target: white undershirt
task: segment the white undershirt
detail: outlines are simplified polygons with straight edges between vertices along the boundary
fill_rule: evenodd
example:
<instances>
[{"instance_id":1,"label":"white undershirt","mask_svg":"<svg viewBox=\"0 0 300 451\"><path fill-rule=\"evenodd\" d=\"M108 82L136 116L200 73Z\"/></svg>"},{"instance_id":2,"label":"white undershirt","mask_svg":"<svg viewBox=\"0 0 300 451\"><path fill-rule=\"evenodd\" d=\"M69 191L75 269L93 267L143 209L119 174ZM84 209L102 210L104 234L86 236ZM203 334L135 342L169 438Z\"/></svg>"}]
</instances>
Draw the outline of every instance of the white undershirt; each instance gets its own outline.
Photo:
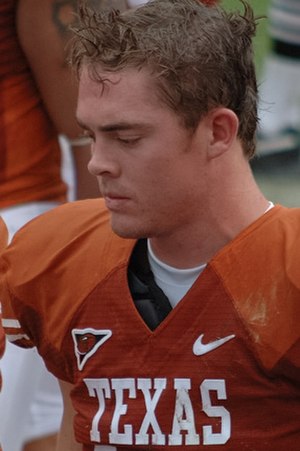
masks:
<instances>
[{"instance_id":1,"label":"white undershirt","mask_svg":"<svg viewBox=\"0 0 300 451\"><path fill-rule=\"evenodd\" d=\"M177 304L185 295L203 271L207 264L202 264L202 265L187 269L179 269L168 265L157 258L153 252L149 238L147 241L149 263L156 283L163 291L168 298L173 309ZM269 201L269 205L265 213L274 207L273 203Z\"/></svg>"},{"instance_id":2,"label":"white undershirt","mask_svg":"<svg viewBox=\"0 0 300 451\"><path fill-rule=\"evenodd\" d=\"M147 240L148 248L148 257L150 266L153 273L156 284L160 287L168 298L173 308L175 307L177 303L181 300L206 266L205 264L189 269L180 269L169 266L157 258L154 254L149 240Z\"/></svg>"}]
</instances>

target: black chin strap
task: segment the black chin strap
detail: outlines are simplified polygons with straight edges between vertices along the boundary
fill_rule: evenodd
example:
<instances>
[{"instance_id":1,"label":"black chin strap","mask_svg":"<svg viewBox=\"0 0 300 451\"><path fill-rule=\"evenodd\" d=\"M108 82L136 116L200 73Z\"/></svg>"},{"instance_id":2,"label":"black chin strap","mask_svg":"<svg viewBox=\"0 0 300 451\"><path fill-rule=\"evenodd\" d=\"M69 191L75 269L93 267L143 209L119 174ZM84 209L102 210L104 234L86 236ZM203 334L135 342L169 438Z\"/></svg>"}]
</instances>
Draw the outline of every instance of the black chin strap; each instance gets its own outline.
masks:
<instances>
[{"instance_id":1,"label":"black chin strap","mask_svg":"<svg viewBox=\"0 0 300 451\"><path fill-rule=\"evenodd\" d=\"M153 274L151 270L147 256L147 243L146 239L140 239L137 243L134 249L129 263L128 272L128 284L136 307L141 316L150 329L153 330L159 325L172 309L172 307L168 299L164 293L155 282Z\"/></svg>"}]
</instances>

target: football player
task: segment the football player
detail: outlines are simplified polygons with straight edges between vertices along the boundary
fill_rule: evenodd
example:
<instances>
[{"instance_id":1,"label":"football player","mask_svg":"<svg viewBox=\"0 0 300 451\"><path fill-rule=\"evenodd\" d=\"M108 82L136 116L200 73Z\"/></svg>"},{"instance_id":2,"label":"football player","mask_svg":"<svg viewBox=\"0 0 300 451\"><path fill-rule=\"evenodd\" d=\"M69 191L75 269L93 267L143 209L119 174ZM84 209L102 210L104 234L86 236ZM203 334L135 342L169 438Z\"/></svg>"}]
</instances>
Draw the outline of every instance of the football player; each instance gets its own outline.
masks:
<instances>
[{"instance_id":1,"label":"football player","mask_svg":"<svg viewBox=\"0 0 300 451\"><path fill-rule=\"evenodd\" d=\"M60 448L65 451L194 450L202 449L240 451L298 451L300 444L299 278L300 210L272 204L261 192L254 179L249 162L255 151L255 135L257 120L257 89L251 41L257 27L252 8L245 3L243 12L231 12L193 0L155 0L123 14L116 11L97 13L83 6L70 60L79 74L78 122L92 141L89 170L97 179L104 199L75 202L61 207L36 220L19 232L2 258L1 292L6 332L17 345L28 347L36 345L49 370L61 380L66 403ZM71 424L74 412L74 439Z\"/></svg>"}]
</instances>

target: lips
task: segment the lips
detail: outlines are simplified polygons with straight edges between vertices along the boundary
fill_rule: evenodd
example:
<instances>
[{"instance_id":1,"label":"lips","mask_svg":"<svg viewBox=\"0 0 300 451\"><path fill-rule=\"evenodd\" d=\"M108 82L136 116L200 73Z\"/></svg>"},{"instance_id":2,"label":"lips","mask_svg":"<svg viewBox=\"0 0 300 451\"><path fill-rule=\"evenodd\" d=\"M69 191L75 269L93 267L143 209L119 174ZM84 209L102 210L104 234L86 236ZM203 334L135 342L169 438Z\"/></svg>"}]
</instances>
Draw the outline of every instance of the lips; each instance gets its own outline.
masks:
<instances>
[{"instance_id":1,"label":"lips","mask_svg":"<svg viewBox=\"0 0 300 451\"><path fill-rule=\"evenodd\" d=\"M105 199L118 200L124 200L129 198L125 196L117 193L105 192L103 192L103 196Z\"/></svg>"},{"instance_id":2,"label":"lips","mask_svg":"<svg viewBox=\"0 0 300 451\"><path fill-rule=\"evenodd\" d=\"M109 193L103 195L106 206L108 209L113 211L120 210L129 199L126 197L117 194L113 194Z\"/></svg>"}]
</instances>

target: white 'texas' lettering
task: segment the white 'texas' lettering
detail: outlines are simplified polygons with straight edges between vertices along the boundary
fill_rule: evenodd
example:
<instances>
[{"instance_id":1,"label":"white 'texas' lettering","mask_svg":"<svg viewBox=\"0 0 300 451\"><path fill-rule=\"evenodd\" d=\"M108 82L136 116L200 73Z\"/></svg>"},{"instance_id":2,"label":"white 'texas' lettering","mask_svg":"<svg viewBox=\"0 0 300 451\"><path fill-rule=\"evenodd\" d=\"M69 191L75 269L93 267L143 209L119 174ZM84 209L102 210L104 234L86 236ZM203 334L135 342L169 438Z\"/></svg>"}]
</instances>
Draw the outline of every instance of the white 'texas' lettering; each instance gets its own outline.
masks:
<instances>
[{"instance_id":1,"label":"white 'texas' lettering","mask_svg":"<svg viewBox=\"0 0 300 451\"><path fill-rule=\"evenodd\" d=\"M99 408L96 414L93 419L92 424L92 428L90 432L90 436L91 440L97 442L101 443L101 438L99 428L98 430L98 425L105 410L105 399L111 397L111 393L110 389L109 380L107 379L86 379L85 382L88 388L89 395L92 397L97 397L99 402Z\"/></svg>"},{"instance_id":2,"label":"white 'texas' lettering","mask_svg":"<svg viewBox=\"0 0 300 451\"><path fill-rule=\"evenodd\" d=\"M188 379L174 379L174 387L177 393L176 400L173 422L172 432L169 436L169 445L182 445L183 436L182 431L184 430L188 433L184 435L186 445L200 445L200 437L196 432L194 414L192 405L190 397L188 392L191 388L191 381Z\"/></svg>"},{"instance_id":3,"label":"white 'texas' lettering","mask_svg":"<svg viewBox=\"0 0 300 451\"><path fill-rule=\"evenodd\" d=\"M189 446L202 445L224 445L231 437L231 420L229 411L223 406L212 404L212 392L217 400L227 400L225 380L221 379L205 379L199 386L200 397L202 402L202 410L208 418L218 419L217 423L219 431L215 431L216 423L199 425L195 420L195 414L202 414L198 407L195 412L190 393L192 386L191 380L187 378L176 378L172 381L165 378L111 378L102 378L98 379L84 379L90 396L98 399L98 410L91 422L90 438L92 442L119 445L136 445ZM169 422L172 427L170 431L166 431L161 427L156 411L160 400L166 390L174 391L175 401L174 406L170 405L165 417L169 418ZM106 440L101 435L101 419L102 421L110 421L110 431ZM143 397L145 410L142 417L131 424L132 414L141 413L141 393ZM111 402L115 403L114 408L111 412ZM109 400L109 409L105 402ZM139 399L137 406L134 401ZM106 414L105 420L102 417Z\"/></svg>"},{"instance_id":4,"label":"white 'texas' lettering","mask_svg":"<svg viewBox=\"0 0 300 451\"><path fill-rule=\"evenodd\" d=\"M109 437L110 443L121 444L132 444L132 426L125 424L124 427L124 432L119 432L119 425L120 417L127 414L128 405L123 403L124 395L124 390L128 390L129 394L129 398L136 398L136 393L135 382L133 378L129 378L127 379L112 379L111 384L113 389L115 393L116 400L115 404L115 408L111 424L111 433L109 433Z\"/></svg>"},{"instance_id":5,"label":"white 'texas' lettering","mask_svg":"<svg viewBox=\"0 0 300 451\"><path fill-rule=\"evenodd\" d=\"M147 378L142 378L137 380L137 386L142 392L144 396L146 408L146 414L143 420L140 430L136 436L136 444L149 444L149 434L146 433L149 429L150 425L152 426L154 433L152 436L152 443L158 445L165 445L165 437L162 433L155 415L155 409L160 397L162 393L166 387L166 379L154 379L154 385L155 393L151 399L150 389L152 388L152 383L151 379Z\"/></svg>"},{"instance_id":6,"label":"white 'texas' lettering","mask_svg":"<svg viewBox=\"0 0 300 451\"><path fill-rule=\"evenodd\" d=\"M231 420L229 412L222 406L214 406L211 404L210 391L216 391L219 399L223 400L227 399L226 394L225 380L217 380L205 379L200 386L201 397L202 397L203 410L207 415L209 417L221 417L221 433L212 433L212 426L203 426L203 444L205 445L220 444L218 445L224 444L228 441L231 435Z\"/></svg>"}]
</instances>

